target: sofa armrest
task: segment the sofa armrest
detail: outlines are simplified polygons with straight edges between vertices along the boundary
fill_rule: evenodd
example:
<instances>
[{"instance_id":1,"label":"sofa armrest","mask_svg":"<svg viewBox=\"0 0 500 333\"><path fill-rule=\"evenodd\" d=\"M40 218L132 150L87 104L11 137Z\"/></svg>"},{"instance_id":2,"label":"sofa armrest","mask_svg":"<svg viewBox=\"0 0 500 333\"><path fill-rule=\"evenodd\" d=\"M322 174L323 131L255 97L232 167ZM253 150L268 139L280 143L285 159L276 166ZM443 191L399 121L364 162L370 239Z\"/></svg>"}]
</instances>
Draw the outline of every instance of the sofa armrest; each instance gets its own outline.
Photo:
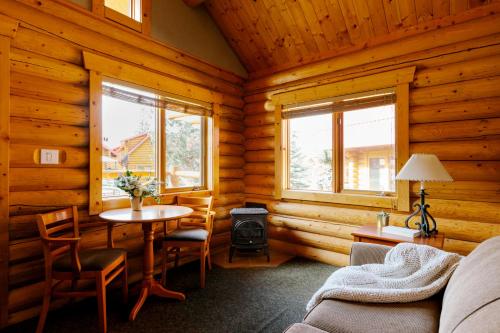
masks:
<instances>
[{"instance_id":1,"label":"sofa armrest","mask_svg":"<svg viewBox=\"0 0 500 333\"><path fill-rule=\"evenodd\" d=\"M350 265L359 266L357 265L372 264L383 263L385 258L386 253L391 249L391 247L383 245L367 243L358 242L354 242L351 249L350 260Z\"/></svg>"}]
</instances>

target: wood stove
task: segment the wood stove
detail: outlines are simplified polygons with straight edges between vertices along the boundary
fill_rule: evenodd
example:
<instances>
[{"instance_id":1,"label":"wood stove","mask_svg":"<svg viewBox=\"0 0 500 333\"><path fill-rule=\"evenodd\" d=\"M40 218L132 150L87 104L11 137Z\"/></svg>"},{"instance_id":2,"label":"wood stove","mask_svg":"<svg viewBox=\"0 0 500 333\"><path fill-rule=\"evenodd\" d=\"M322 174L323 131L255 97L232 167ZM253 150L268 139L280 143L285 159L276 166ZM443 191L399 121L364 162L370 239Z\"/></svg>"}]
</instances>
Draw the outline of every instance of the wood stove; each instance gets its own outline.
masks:
<instances>
[{"instance_id":1,"label":"wood stove","mask_svg":"<svg viewBox=\"0 0 500 333\"><path fill-rule=\"evenodd\" d=\"M253 251L257 252L261 252L267 256L268 263L270 260L267 236L267 219L268 211L264 208L235 208L230 211L232 217L231 244L229 258L229 262L232 262L232 258L236 249L247 252Z\"/></svg>"}]
</instances>

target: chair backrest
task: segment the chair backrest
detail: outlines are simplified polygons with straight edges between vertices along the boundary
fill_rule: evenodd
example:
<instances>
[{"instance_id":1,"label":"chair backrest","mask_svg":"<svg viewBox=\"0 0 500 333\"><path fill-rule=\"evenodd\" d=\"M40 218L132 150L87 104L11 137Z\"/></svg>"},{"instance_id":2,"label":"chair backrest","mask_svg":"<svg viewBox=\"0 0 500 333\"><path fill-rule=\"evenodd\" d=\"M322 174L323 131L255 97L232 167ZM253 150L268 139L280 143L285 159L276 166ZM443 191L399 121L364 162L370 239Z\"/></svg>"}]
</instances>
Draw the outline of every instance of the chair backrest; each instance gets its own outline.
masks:
<instances>
[{"instance_id":1,"label":"chair backrest","mask_svg":"<svg viewBox=\"0 0 500 333\"><path fill-rule=\"evenodd\" d=\"M213 196L205 197L197 197L177 196L177 204L181 206L185 206L193 209L193 213L187 218L190 221L180 221L182 226L190 226L203 227L211 233L212 229L213 216L212 212L213 202Z\"/></svg>"},{"instance_id":2,"label":"chair backrest","mask_svg":"<svg viewBox=\"0 0 500 333\"><path fill-rule=\"evenodd\" d=\"M64 239L69 237L71 238L75 238L79 237L78 210L76 206L73 206L68 208L37 215L37 224L43 245L46 264L51 266L52 261L59 256L72 250L72 265L75 271L80 271L80 264L78 258L78 246L74 243L51 241L51 239L57 240L57 238Z\"/></svg>"}]
</instances>

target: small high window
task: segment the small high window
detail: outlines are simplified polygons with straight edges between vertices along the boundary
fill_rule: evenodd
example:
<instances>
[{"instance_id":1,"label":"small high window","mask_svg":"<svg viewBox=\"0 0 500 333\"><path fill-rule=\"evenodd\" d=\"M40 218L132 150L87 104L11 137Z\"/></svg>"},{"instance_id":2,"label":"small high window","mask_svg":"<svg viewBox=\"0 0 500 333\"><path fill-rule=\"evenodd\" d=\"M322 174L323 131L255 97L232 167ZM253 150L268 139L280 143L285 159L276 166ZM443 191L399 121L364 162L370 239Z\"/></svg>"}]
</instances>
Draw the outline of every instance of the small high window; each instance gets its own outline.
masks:
<instances>
[{"instance_id":1,"label":"small high window","mask_svg":"<svg viewBox=\"0 0 500 333\"><path fill-rule=\"evenodd\" d=\"M111 9L128 17L133 19L138 22L141 22L141 0L105 0L104 3L105 7Z\"/></svg>"},{"instance_id":2,"label":"small high window","mask_svg":"<svg viewBox=\"0 0 500 333\"><path fill-rule=\"evenodd\" d=\"M143 33L149 33L150 23L149 18L149 14L151 6L151 0L93 0L93 12L117 23Z\"/></svg>"}]
</instances>

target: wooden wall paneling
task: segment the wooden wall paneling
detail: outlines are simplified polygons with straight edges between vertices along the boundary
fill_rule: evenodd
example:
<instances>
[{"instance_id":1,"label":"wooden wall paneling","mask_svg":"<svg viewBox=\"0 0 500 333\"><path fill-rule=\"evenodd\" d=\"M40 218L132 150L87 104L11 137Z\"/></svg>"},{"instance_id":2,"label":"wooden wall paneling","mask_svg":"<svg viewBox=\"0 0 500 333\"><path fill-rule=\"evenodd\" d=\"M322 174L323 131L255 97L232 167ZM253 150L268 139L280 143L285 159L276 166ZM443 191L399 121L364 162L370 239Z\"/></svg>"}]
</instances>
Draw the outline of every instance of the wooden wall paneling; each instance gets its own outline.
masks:
<instances>
[{"instance_id":1,"label":"wooden wall paneling","mask_svg":"<svg viewBox=\"0 0 500 333\"><path fill-rule=\"evenodd\" d=\"M249 70L253 69L251 63L253 62L258 63L265 63L260 53L260 49L253 47L249 47L253 44L249 34L239 33L244 30L241 20L234 19L234 6L228 2L224 1L213 1L206 3L206 7L213 16L221 17L216 22L220 29L225 32L225 36L230 44L237 52L240 59L244 62L247 69ZM248 52L242 52L245 48ZM249 60L253 58L252 62Z\"/></svg>"},{"instance_id":2,"label":"wooden wall paneling","mask_svg":"<svg viewBox=\"0 0 500 333\"><path fill-rule=\"evenodd\" d=\"M411 108L410 117L411 124L438 122L460 120L466 120L490 118L498 117L500 113L500 97L493 97L491 98L475 99L456 102L435 104L431 105L415 106Z\"/></svg>"},{"instance_id":3,"label":"wooden wall paneling","mask_svg":"<svg viewBox=\"0 0 500 333\"><path fill-rule=\"evenodd\" d=\"M213 192L214 197L218 198L220 190L220 173L220 146L221 148L220 139L220 116L221 110L220 104L214 104L213 109L213 114L212 123L213 127L212 140L211 139L212 145L211 149L212 153L212 167L211 171L212 177L212 182L210 187Z\"/></svg>"},{"instance_id":4,"label":"wooden wall paneling","mask_svg":"<svg viewBox=\"0 0 500 333\"><path fill-rule=\"evenodd\" d=\"M464 200L486 202L500 202L500 183L491 181L455 181L448 183L430 183L426 185L426 187L433 198L454 200ZM417 197L419 192L420 188L418 183L411 183L411 192L414 197Z\"/></svg>"},{"instance_id":5,"label":"wooden wall paneling","mask_svg":"<svg viewBox=\"0 0 500 333\"><path fill-rule=\"evenodd\" d=\"M410 65L418 67L406 93L410 101L408 125L409 146L407 153L425 152L437 154L454 178L454 183L428 183L429 201L440 231L446 234L445 249L466 255L487 238L499 235L497 206L500 202L499 155L496 147L500 132L497 122L500 116L498 89L493 88L498 84L498 33L490 31L476 36L470 35L472 29L481 29L484 21L495 20L499 17L496 13L489 18L477 20L475 24L461 23L452 29L463 33L465 37L447 45L442 45L429 50L413 51L399 57L360 66L352 63L343 70L326 73L330 68L324 67L314 75L306 76L295 75L303 70L311 74L310 69L317 65L304 65L287 74L288 84L283 84L269 81L259 90L247 90L245 113L246 132L245 183L246 200L266 203L271 213L269 219L273 229L271 243L289 251L296 246L343 254L341 249L327 249L320 241L314 242L314 234L336 237L350 237L350 233L360 225L374 224L377 211L364 207L348 208L344 205L300 200L275 200L273 191L268 186L275 175L274 139L259 127L268 125L275 113L266 110L265 103L268 98L278 99L280 95L288 94L291 102L298 95L293 91L307 86L313 89L324 82L335 83L371 70L381 73L395 69L395 66ZM398 209L391 213L391 224L402 226L408 213ZM409 189L412 204L418 197L419 183L410 182ZM443 30L424 34L431 39L438 38ZM307 234L293 233L299 230ZM298 255L308 255L294 251Z\"/></svg>"},{"instance_id":6,"label":"wooden wall paneling","mask_svg":"<svg viewBox=\"0 0 500 333\"><path fill-rule=\"evenodd\" d=\"M356 14L356 9L354 1L350 0L339 0L340 7L342 12L342 15L345 21L351 44L354 44L366 39L370 33L367 29L362 29L362 27L367 25L362 23Z\"/></svg>"},{"instance_id":7,"label":"wooden wall paneling","mask_svg":"<svg viewBox=\"0 0 500 333\"><path fill-rule=\"evenodd\" d=\"M69 84L53 80L48 80L34 76L12 72L11 77L11 93L15 95L45 100L78 105L86 105L88 101L88 90L84 87L79 85Z\"/></svg>"},{"instance_id":8,"label":"wooden wall paneling","mask_svg":"<svg viewBox=\"0 0 500 333\"><path fill-rule=\"evenodd\" d=\"M473 99L492 97L498 96L498 90L497 88L500 81L500 76L493 76L484 78L459 82L455 82L441 85L421 88L413 90L410 95L410 105L425 105L459 101Z\"/></svg>"},{"instance_id":9,"label":"wooden wall paneling","mask_svg":"<svg viewBox=\"0 0 500 333\"><path fill-rule=\"evenodd\" d=\"M299 32L308 52L318 52L322 48L326 48L326 43L321 39L319 39L320 45L318 45L318 38L322 38L312 34L309 26L303 13L299 2L293 1L295 2L285 2L286 10L288 12L292 19L293 24L298 28Z\"/></svg>"},{"instance_id":10,"label":"wooden wall paneling","mask_svg":"<svg viewBox=\"0 0 500 333\"><path fill-rule=\"evenodd\" d=\"M12 46L16 48L62 61L81 66L83 63L82 51L77 46L47 32L39 29L31 25L22 22L18 30L18 33L12 43Z\"/></svg>"},{"instance_id":11,"label":"wooden wall paneling","mask_svg":"<svg viewBox=\"0 0 500 333\"><path fill-rule=\"evenodd\" d=\"M103 79L101 74L92 70L90 72L89 93L90 97L89 106L89 116L90 120L89 124L90 128L89 153L89 166L90 164L89 177L90 181L89 188L89 213L92 215L96 215L103 211L102 186L102 129L101 125L102 121L102 83Z\"/></svg>"},{"instance_id":12,"label":"wooden wall paneling","mask_svg":"<svg viewBox=\"0 0 500 333\"><path fill-rule=\"evenodd\" d=\"M293 9L291 10L298 10L300 9L303 15L309 31L312 35L320 51L329 49L330 47L325 33L322 28L319 17L316 12L311 0L303 0L299 1L290 3ZM279 63L280 59L276 59Z\"/></svg>"},{"instance_id":13,"label":"wooden wall paneling","mask_svg":"<svg viewBox=\"0 0 500 333\"><path fill-rule=\"evenodd\" d=\"M104 57L90 52L84 52L84 60L86 69L99 72L106 76L154 89L183 96L189 98L200 100L209 103L222 103L222 97L217 93L202 87L195 86L192 84L144 69L140 67L123 63L123 62ZM240 99L235 99L234 104L228 104L231 106L240 106Z\"/></svg>"},{"instance_id":14,"label":"wooden wall paneling","mask_svg":"<svg viewBox=\"0 0 500 333\"><path fill-rule=\"evenodd\" d=\"M284 166L289 164L282 160L287 156L284 151L283 138L288 137L288 129L282 125L282 104L277 104L275 108L274 115L274 156L275 160L274 165L274 178L275 182L274 189L274 197L277 199L281 199L284 182L288 182L288 170L284 171Z\"/></svg>"},{"instance_id":15,"label":"wooden wall paneling","mask_svg":"<svg viewBox=\"0 0 500 333\"><path fill-rule=\"evenodd\" d=\"M488 119L461 120L438 123L415 124L410 126L410 138L411 142L426 142L473 138L479 138L490 135L497 135L500 131L500 118L486 118Z\"/></svg>"},{"instance_id":16,"label":"wooden wall paneling","mask_svg":"<svg viewBox=\"0 0 500 333\"><path fill-rule=\"evenodd\" d=\"M368 75L409 66L417 66L421 69L454 63L458 63L465 60L480 58L498 54L500 47L500 34L495 34L458 42L450 45L446 45L411 53L393 58L372 62L362 65L357 65L339 70L333 73L319 74L312 79L303 78L274 86L260 89L255 92L249 92L250 95L245 96L245 100L248 104L245 107L245 112L250 112L250 110L257 112L263 112L262 107L260 110L257 102L267 99L271 99L272 95L300 88L305 88L320 84L324 84L336 82L358 76L362 73ZM252 106L250 107L247 111L247 106Z\"/></svg>"},{"instance_id":17,"label":"wooden wall paneling","mask_svg":"<svg viewBox=\"0 0 500 333\"><path fill-rule=\"evenodd\" d=\"M164 46L154 46L147 51L142 47L150 42L146 38L140 46L128 45L129 40L119 41L107 36L106 28L98 34L76 22L86 15L72 13L73 22L61 18L69 7L56 0L43 1L42 9L31 9L32 1L1 0L0 12L23 20L18 29L17 22L0 14L0 34L4 33L5 22L15 22L16 26L6 29L11 36L17 31L12 43L13 62L7 71L12 74L12 89L0 89L11 94L10 137L11 142L10 161L10 182L9 203L2 212L10 216L5 229L10 235L10 251L4 251L10 258L10 283L1 285L16 288L8 290L9 304L1 307L9 310L2 325L10 324L38 315L40 298L41 254L35 222L35 214L61 208L75 204L79 206L81 220L85 222L98 220L88 211L95 189L100 190L93 178L101 173L100 166L92 172L90 161L96 158L100 161L100 152L94 149L101 139L96 139L91 126L101 119L94 109L99 109L100 93L88 87L99 87L102 74L98 71L88 72L83 66L83 52L94 51L114 58L146 72L128 70L136 75L129 80L137 80L137 74L152 73L177 83L172 88L191 87L195 93L202 91L207 96L217 96L211 102L218 101L221 121L215 128L222 129L220 150L213 158L221 156L223 168L217 169L224 180L222 185L227 193L217 203L217 223L221 225L214 234L213 253L226 247L229 240L228 215L231 208L242 206L244 199L243 178L244 130L241 93L241 79L218 70L204 72L202 68L212 68L201 63L196 69L180 64L186 61L179 52L179 62L165 61ZM140 278L142 238L132 227L123 225L117 233L118 243L129 251L131 277ZM51 166L38 164L40 148L59 149L62 163ZM105 241L102 231L84 231L83 236L85 246L102 246ZM127 207L130 202L126 199L115 202L101 202L105 209ZM163 203L172 204L174 197L170 195L162 198ZM208 195L209 191L199 191L195 195ZM221 91L214 91L211 87L220 86ZM54 308L63 305L55 301ZM119 74L117 67L109 67L114 70ZM55 9L50 14L48 8ZM191 79L200 81L194 84ZM93 196L100 198L100 193Z\"/></svg>"},{"instance_id":18,"label":"wooden wall paneling","mask_svg":"<svg viewBox=\"0 0 500 333\"><path fill-rule=\"evenodd\" d=\"M411 144L410 149L411 153L423 153L423 152L435 154L442 161L459 161L463 160L478 161L486 161L490 160L495 161L499 159L500 153L500 139L496 138L489 139L474 140L463 140L441 141L414 143Z\"/></svg>"},{"instance_id":19,"label":"wooden wall paneling","mask_svg":"<svg viewBox=\"0 0 500 333\"><path fill-rule=\"evenodd\" d=\"M432 5L433 0L415 0L415 4L417 20L419 22L423 22L428 21L433 19L433 3Z\"/></svg>"},{"instance_id":20,"label":"wooden wall paneling","mask_svg":"<svg viewBox=\"0 0 500 333\"><path fill-rule=\"evenodd\" d=\"M295 33L294 29L290 29L291 22L291 18L286 19L282 14L283 7L283 3L278 3L271 0L264 0L261 2L256 2L256 5L259 6L259 12L268 11L270 16L270 20L274 29L274 35L285 36L280 40L279 38L274 40L279 43L277 44L286 50L285 52L289 52L290 60L296 59L306 53L304 46L300 39Z\"/></svg>"},{"instance_id":21,"label":"wooden wall paneling","mask_svg":"<svg viewBox=\"0 0 500 333\"><path fill-rule=\"evenodd\" d=\"M450 15L450 0L433 0L433 16L436 17L441 17Z\"/></svg>"},{"instance_id":22,"label":"wooden wall paneling","mask_svg":"<svg viewBox=\"0 0 500 333\"><path fill-rule=\"evenodd\" d=\"M86 106L75 105L43 100L27 97L12 95L11 98L11 113L12 117L31 119L59 124L74 125L83 127L88 126L89 120L88 107Z\"/></svg>"},{"instance_id":23,"label":"wooden wall paneling","mask_svg":"<svg viewBox=\"0 0 500 333\"><path fill-rule=\"evenodd\" d=\"M11 121L11 143L32 144L30 143L36 142L41 145L62 145L78 147L87 147L89 140L89 133L88 128L73 126L59 124L43 121L44 122L13 117Z\"/></svg>"},{"instance_id":24,"label":"wooden wall paneling","mask_svg":"<svg viewBox=\"0 0 500 333\"><path fill-rule=\"evenodd\" d=\"M402 26L406 27L410 27L416 25L417 23L416 10L416 6L414 1L398 1L399 6L399 10ZM450 14L445 15L444 14L437 17L444 17Z\"/></svg>"},{"instance_id":25,"label":"wooden wall paneling","mask_svg":"<svg viewBox=\"0 0 500 333\"><path fill-rule=\"evenodd\" d=\"M14 72L16 72L41 77L74 84L88 84L88 72L79 66L33 53L15 48L11 50L11 67Z\"/></svg>"},{"instance_id":26,"label":"wooden wall paneling","mask_svg":"<svg viewBox=\"0 0 500 333\"><path fill-rule=\"evenodd\" d=\"M0 24L0 117L0 327L4 327L8 319L8 295L9 291L8 286L9 256L8 252L9 236L9 206L10 202L9 191L9 179L10 181L9 169L10 131L11 133L10 121L10 37L3 34L7 32L13 35L13 29L17 28L17 24L7 24L12 22L8 21Z\"/></svg>"},{"instance_id":27,"label":"wooden wall paneling","mask_svg":"<svg viewBox=\"0 0 500 333\"><path fill-rule=\"evenodd\" d=\"M315 86L308 88L300 89L273 95L272 100L275 105L285 105L312 100L318 100L335 96L339 96L357 93L367 91L392 87L399 84L412 82L415 70L414 66L366 76L360 75L352 79L333 83Z\"/></svg>"},{"instance_id":28,"label":"wooden wall paneling","mask_svg":"<svg viewBox=\"0 0 500 333\"><path fill-rule=\"evenodd\" d=\"M304 65L300 67L283 71L250 81L245 86L246 91L250 92L267 87L312 77L323 74L330 73L346 68L392 58L459 42L493 34L500 31L499 24L500 19L498 15L491 15L486 17L470 21L460 24L451 25L440 29L418 34L394 43L389 43L369 48L350 54L341 55L326 60Z\"/></svg>"},{"instance_id":29,"label":"wooden wall paneling","mask_svg":"<svg viewBox=\"0 0 500 333\"><path fill-rule=\"evenodd\" d=\"M156 48L152 47L146 51L142 49L142 45L149 44L141 37L143 43L135 46L125 43L121 41L128 41L125 36L131 37L129 34L122 31L118 38L119 42L111 37L106 36L101 33L103 31L110 32L109 24L104 24L108 28L103 27L99 33L91 30L85 30L75 24L75 21L71 22L57 19L53 16L45 15L39 11L40 7L36 9L31 9L20 4L12 0L3 0L11 4L5 4L0 11L1 13L4 9L6 14L14 16L21 14L25 17L30 24L35 24L51 34L60 35L63 28L65 38L78 45L97 50L118 58L126 60L141 66L146 63L149 67L162 73L172 75L173 72L177 77L206 86L216 90L226 91L237 95L241 95L240 89L232 83L222 80L199 71L179 64L178 62L170 61L159 55L150 53ZM45 1L44 5L52 6L54 1ZM90 29L92 26L86 20L84 26ZM54 15L59 11L55 9L50 13ZM73 11L64 12L71 17ZM159 50L167 50L166 46L162 46ZM190 57L179 57L179 61ZM204 67L201 61L199 68ZM147 63L144 59L148 59Z\"/></svg>"},{"instance_id":30,"label":"wooden wall paneling","mask_svg":"<svg viewBox=\"0 0 500 333\"><path fill-rule=\"evenodd\" d=\"M110 24L109 20L94 15L80 6L59 0L47 0L42 2L31 0L19 0L15 1L7 0L2 0L5 4L5 10L7 15L15 13L22 14L30 24L34 24L48 31L53 28L67 26L78 26L83 27L88 30L84 34L89 37L96 36L90 32L95 32L131 46L136 49L146 50L151 53L159 56L165 58L166 62L173 65L178 64L182 64L185 68L194 69L227 82L231 82L237 85L242 82L242 78L234 74L207 63L187 54L181 52L165 44L147 37L145 35L120 26L121 25ZM80 38L85 36L78 31L82 29L72 29L72 33L64 34L67 40L71 40L73 36L76 36L80 33ZM52 20L46 20L42 12L54 17ZM56 30L52 31L55 35L59 34ZM83 43L83 45L93 45L87 43ZM61 23L62 19L66 23Z\"/></svg>"},{"instance_id":31,"label":"wooden wall paneling","mask_svg":"<svg viewBox=\"0 0 500 333\"><path fill-rule=\"evenodd\" d=\"M493 56L457 63L435 67L425 70L418 71L413 82L413 87L422 87L438 85L452 82L456 82L487 77L491 76L500 75L500 55L493 55Z\"/></svg>"}]
</instances>

